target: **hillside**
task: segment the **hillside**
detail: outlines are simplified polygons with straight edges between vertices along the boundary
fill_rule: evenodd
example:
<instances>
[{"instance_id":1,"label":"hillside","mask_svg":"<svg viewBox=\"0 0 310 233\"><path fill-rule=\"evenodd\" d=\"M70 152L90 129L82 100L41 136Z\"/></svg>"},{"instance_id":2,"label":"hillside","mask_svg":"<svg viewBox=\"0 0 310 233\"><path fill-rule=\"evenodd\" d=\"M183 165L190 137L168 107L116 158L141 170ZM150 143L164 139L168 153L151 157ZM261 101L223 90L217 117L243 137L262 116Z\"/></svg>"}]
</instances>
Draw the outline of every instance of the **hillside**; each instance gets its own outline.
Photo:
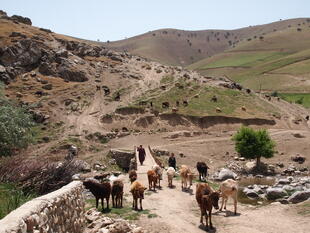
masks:
<instances>
[{"instance_id":1,"label":"hillside","mask_svg":"<svg viewBox=\"0 0 310 233\"><path fill-rule=\"evenodd\" d=\"M153 31L137 36L123 40L106 43L102 43L107 47L119 51L125 51L169 65L174 65L187 66L202 59L207 58L235 47L242 42L246 41L250 38L258 38L261 36L271 35L275 32L284 30L290 26L294 28L299 24L301 25L308 20L300 17L299 19L295 19L285 20L263 25L254 26L233 30L212 30L190 31L171 29L164 29Z\"/></svg>"},{"instance_id":2,"label":"hillside","mask_svg":"<svg viewBox=\"0 0 310 233\"><path fill-rule=\"evenodd\" d=\"M212 57L204 59L188 66L189 69L198 70L201 74L209 76L225 76L243 84L247 87L252 89L266 91L274 91L296 93L306 93L310 91L310 78L309 74L310 54L310 19L304 19L302 23L292 24L286 28L261 36L252 37L240 43L234 48L229 49Z\"/></svg>"}]
</instances>

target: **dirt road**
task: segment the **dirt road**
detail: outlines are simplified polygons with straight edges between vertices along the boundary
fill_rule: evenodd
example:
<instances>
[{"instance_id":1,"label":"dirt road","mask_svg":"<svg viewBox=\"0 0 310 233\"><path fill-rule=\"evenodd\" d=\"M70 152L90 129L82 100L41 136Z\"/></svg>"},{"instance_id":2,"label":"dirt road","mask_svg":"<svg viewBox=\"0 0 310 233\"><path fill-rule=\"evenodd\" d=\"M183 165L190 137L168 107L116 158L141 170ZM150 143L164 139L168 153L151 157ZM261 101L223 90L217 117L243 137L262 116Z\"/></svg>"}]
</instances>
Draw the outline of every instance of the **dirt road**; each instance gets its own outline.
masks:
<instances>
[{"instance_id":1,"label":"dirt road","mask_svg":"<svg viewBox=\"0 0 310 233\"><path fill-rule=\"evenodd\" d=\"M162 189L157 189L156 192L148 191L143 202L144 209L148 209L158 217L152 218L142 217L137 223L150 232L171 233L179 233L188 232L192 233L205 232L205 228L199 223L200 217L200 211L195 199L195 184L189 192L182 192L180 181L174 180L173 183L176 187L172 188L167 188L167 178L165 172L161 184ZM233 209L231 201L228 206L228 211L224 212L214 211L213 220L214 229L208 232L243 233L247 233L251 232L258 233L276 233L289 232L304 233L309 231L310 224L305 217L296 214L290 205L272 204L268 206L257 207L246 205L238 204L238 215L234 216L229 210ZM150 169L155 162L146 148L146 159L143 166L138 166L138 180L148 187L146 171Z\"/></svg>"}]
</instances>

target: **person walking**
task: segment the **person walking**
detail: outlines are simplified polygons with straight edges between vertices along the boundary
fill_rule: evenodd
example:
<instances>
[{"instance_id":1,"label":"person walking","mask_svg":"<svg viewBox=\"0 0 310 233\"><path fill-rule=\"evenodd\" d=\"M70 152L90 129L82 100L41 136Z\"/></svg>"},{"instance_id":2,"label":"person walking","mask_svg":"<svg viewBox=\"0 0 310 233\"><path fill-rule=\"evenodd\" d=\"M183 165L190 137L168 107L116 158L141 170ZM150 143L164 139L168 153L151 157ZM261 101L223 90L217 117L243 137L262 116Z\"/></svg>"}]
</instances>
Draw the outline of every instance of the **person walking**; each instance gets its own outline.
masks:
<instances>
[{"instance_id":1,"label":"person walking","mask_svg":"<svg viewBox=\"0 0 310 233\"><path fill-rule=\"evenodd\" d=\"M168 161L169 167L173 167L176 171L176 160L174 154L175 153L171 153L169 158Z\"/></svg>"},{"instance_id":2,"label":"person walking","mask_svg":"<svg viewBox=\"0 0 310 233\"><path fill-rule=\"evenodd\" d=\"M141 165L142 166L145 159L146 152L145 151L145 150L141 144L140 147L137 148L139 159L139 161Z\"/></svg>"}]
</instances>

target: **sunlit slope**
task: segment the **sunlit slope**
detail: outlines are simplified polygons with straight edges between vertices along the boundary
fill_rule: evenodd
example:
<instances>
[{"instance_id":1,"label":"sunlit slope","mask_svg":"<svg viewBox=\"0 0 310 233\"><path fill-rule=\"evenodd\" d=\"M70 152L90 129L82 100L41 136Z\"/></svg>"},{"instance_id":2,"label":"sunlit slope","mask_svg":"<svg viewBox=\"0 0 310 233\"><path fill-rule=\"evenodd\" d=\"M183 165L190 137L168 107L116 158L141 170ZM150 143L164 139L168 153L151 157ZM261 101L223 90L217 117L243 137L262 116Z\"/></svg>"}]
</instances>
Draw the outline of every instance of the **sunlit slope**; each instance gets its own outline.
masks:
<instances>
[{"instance_id":1,"label":"sunlit slope","mask_svg":"<svg viewBox=\"0 0 310 233\"><path fill-rule=\"evenodd\" d=\"M238 47L250 38L257 39L262 36L267 38L267 35L276 33L285 30L289 28L304 27L309 24L306 18L295 19L285 20L263 25L254 26L233 30L212 30L190 31L171 29L164 29L153 31L137 36L123 40L106 43L102 44L109 48L123 51L125 50L138 55L170 65L177 65L186 66L212 56L233 48Z\"/></svg>"},{"instance_id":2,"label":"sunlit slope","mask_svg":"<svg viewBox=\"0 0 310 233\"><path fill-rule=\"evenodd\" d=\"M303 24L292 26L286 29L255 38L251 38L243 42L239 43L236 47L206 59L204 59L187 67L196 70L205 75L224 75L253 89L272 90L296 92L310 92L310 66L310 23L306 20Z\"/></svg>"}]
</instances>

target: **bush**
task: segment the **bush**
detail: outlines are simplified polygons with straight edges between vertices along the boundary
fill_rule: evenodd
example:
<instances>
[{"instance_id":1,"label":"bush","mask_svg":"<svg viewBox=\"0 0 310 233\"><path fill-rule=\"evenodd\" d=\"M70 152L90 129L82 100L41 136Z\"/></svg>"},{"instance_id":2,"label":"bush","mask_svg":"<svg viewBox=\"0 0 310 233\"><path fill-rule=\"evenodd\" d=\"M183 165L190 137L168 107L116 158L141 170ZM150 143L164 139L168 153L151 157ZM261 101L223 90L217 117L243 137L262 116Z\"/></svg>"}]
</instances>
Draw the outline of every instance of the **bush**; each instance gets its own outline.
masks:
<instances>
[{"instance_id":1,"label":"bush","mask_svg":"<svg viewBox=\"0 0 310 233\"><path fill-rule=\"evenodd\" d=\"M303 97L299 98L299 99L295 101L295 103L300 104L302 105L303 103L304 97Z\"/></svg>"},{"instance_id":2,"label":"bush","mask_svg":"<svg viewBox=\"0 0 310 233\"><path fill-rule=\"evenodd\" d=\"M275 91L271 93L271 96L274 97L278 97L278 93L279 92Z\"/></svg>"},{"instance_id":3,"label":"bush","mask_svg":"<svg viewBox=\"0 0 310 233\"><path fill-rule=\"evenodd\" d=\"M258 160L256 164L258 168L260 164L260 158L262 157L269 158L273 157L275 150L274 152L275 143L270 137L267 131L263 129L261 130L255 131L254 129L247 127L243 127L233 136L232 140L235 141L235 149L241 156L246 158L247 159L254 159Z\"/></svg>"},{"instance_id":4,"label":"bush","mask_svg":"<svg viewBox=\"0 0 310 233\"><path fill-rule=\"evenodd\" d=\"M0 90L0 148L1 148L0 152L0 156L7 156L12 155L13 151L19 149L25 148L33 141L32 128L34 125L31 115L26 112L26 110L20 107L16 106L3 97L2 90Z\"/></svg>"}]
</instances>

